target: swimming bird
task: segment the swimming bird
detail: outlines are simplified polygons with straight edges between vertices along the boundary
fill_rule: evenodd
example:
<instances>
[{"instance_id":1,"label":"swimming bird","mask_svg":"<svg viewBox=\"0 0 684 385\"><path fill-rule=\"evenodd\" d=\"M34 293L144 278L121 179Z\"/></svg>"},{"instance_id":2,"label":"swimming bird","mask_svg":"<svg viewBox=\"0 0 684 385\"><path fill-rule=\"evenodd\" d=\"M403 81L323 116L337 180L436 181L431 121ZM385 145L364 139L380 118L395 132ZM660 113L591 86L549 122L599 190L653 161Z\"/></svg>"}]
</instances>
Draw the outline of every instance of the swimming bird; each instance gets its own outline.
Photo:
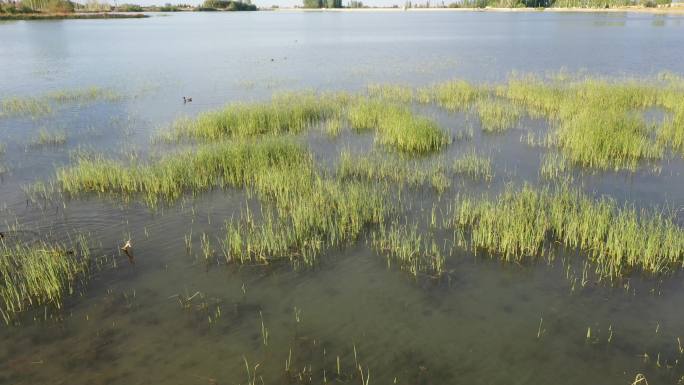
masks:
<instances>
[{"instance_id":1,"label":"swimming bird","mask_svg":"<svg viewBox=\"0 0 684 385\"><path fill-rule=\"evenodd\" d=\"M121 246L121 250L123 250L127 256L130 264L135 264L135 258L132 252L132 244L130 238L122 248Z\"/></svg>"},{"instance_id":2,"label":"swimming bird","mask_svg":"<svg viewBox=\"0 0 684 385\"><path fill-rule=\"evenodd\" d=\"M189 103L192 102L192 97L187 97L183 96L184 105L185 103Z\"/></svg>"},{"instance_id":3,"label":"swimming bird","mask_svg":"<svg viewBox=\"0 0 684 385\"><path fill-rule=\"evenodd\" d=\"M132 249L132 245L131 240L130 238L125 244L125 245L121 247L121 251L122 250L126 252L127 252Z\"/></svg>"}]
</instances>

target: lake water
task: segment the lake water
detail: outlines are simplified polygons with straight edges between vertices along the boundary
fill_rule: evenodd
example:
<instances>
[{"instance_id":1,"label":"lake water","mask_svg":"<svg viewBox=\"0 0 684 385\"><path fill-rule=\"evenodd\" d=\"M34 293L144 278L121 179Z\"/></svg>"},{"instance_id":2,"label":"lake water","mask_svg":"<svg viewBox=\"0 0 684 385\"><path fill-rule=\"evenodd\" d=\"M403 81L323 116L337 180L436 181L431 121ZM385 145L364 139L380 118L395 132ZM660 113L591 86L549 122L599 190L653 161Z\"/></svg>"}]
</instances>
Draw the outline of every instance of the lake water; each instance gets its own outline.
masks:
<instances>
[{"instance_id":1,"label":"lake water","mask_svg":"<svg viewBox=\"0 0 684 385\"><path fill-rule=\"evenodd\" d=\"M617 285L601 283L573 289L562 264L508 265L456 249L448 259L448 280L414 279L388 264L364 242L328 253L317 268L211 266L198 261L201 233L219 236L224 221L238 214L251 199L243 191L215 191L154 211L140 203L92 197L45 205L27 200L22 187L37 181L49 181L74 151L97 151L117 158L133 152L144 158L162 155L167 149L150 141L151 136L174 120L235 101L263 100L275 92L306 89L356 91L376 82L420 86L457 77L476 82L499 82L514 72L540 74L560 72L645 77L668 71L684 76L684 16L606 13L374 12L259 12L251 13L189 13L157 15L147 19L0 22L0 99L94 86L116 90L122 100L70 105L46 117L0 117L0 141L7 146L0 160L10 170L0 178L0 228L19 222L27 233L49 234L59 240L69 231L87 231L99 240L99 254L113 255L117 265L98 271L85 292L71 297L56 319L28 313L19 327L0 327L0 384L248 384L311 383L359 383L370 375L370 384L630 384L642 372L651 385L684 383L680 339L684 339L684 285L680 274L657 278L637 275ZM683 160L676 155L663 162L661 172L579 174L576 183L588 191L642 207L684 208ZM486 138L477 131L473 142L452 144L443 156L452 157L474 146L492 156L496 177L490 185L474 183L456 184L455 188L498 191L511 180L536 183L541 151L522 144L519 130ZM305 139L320 161L335 159L345 147L361 152L370 144L369 138L346 134L335 140L311 133ZM64 146L33 148L27 143L42 129L64 130L68 136ZM429 191L412 191L413 212L426 213L437 198ZM136 265L130 265L116 250L128 236L135 240ZM460 118L430 110L426 112L449 128L463 123ZM183 238L191 231L195 249L188 255ZM191 96L194 102L184 105L181 96Z\"/></svg>"}]
</instances>

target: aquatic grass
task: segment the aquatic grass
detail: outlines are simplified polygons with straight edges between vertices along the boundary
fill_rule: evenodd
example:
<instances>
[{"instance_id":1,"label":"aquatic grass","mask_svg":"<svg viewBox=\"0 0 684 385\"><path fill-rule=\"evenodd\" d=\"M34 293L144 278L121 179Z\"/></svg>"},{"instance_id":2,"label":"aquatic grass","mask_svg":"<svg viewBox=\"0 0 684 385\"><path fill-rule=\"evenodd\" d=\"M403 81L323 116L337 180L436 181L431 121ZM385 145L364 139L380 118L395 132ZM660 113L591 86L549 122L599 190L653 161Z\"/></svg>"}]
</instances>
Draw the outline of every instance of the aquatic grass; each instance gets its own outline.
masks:
<instances>
[{"instance_id":1,"label":"aquatic grass","mask_svg":"<svg viewBox=\"0 0 684 385\"><path fill-rule=\"evenodd\" d=\"M202 147L195 151L189 151L168 156L158 161L147 164L134 163L126 165L121 162L100 157L79 159L75 165L58 170L56 179L61 191L67 194L94 193L129 195L140 194L147 203L154 206L158 204L160 200L169 202L177 199L185 193L196 193L218 187L242 187L259 184L258 178L267 178L266 170L273 174L280 168L289 168L297 170L308 169L311 161L310 155L299 145L291 141L280 139L267 139L259 141L249 141L228 142Z\"/></svg>"},{"instance_id":2,"label":"aquatic grass","mask_svg":"<svg viewBox=\"0 0 684 385\"><path fill-rule=\"evenodd\" d=\"M612 109L583 109L578 111L571 117L565 120L551 137L551 141L561 148L566 156L575 163L587 167L603 169L637 169L640 160L654 161L662 158L664 149L652 140L649 133L653 131L640 117L627 115L623 112Z\"/></svg>"},{"instance_id":3,"label":"aquatic grass","mask_svg":"<svg viewBox=\"0 0 684 385\"><path fill-rule=\"evenodd\" d=\"M9 237L0 238L0 303L0 313L6 323L11 324L20 313L39 306L50 306L61 309L65 296L72 294L87 280L91 262L90 251L87 240L81 235L69 244L63 243L40 241L32 243L12 243Z\"/></svg>"},{"instance_id":4,"label":"aquatic grass","mask_svg":"<svg viewBox=\"0 0 684 385\"><path fill-rule=\"evenodd\" d=\"M430 119L415 115L408 107L389 103L379 100L365 99L361 98L353 103L348 109L348 119L352 128L358 132L373 130L377 132L375 139L376 143L384 145L401 152L409 154L424 154L440 150L450 143L451 139L443 129L435 122Z\"/></svg>"},{"instance_id":5,"label":"aquatic grass","mask_svg":"<svg viewBox=\"0 0 684 385\"><path fill-rule=\"evenodd\" d=\"M368 225L381 223L388 209L384 198L375 194L373 189L360 183L341 183L333 180L321 179L314 177L295 194L291 194L275 199L275 209L262 209L261 220L258 225L249 211L238 221L226 222L226 236L223 242L223 250L227 262L268 264L276 261L287 260L295 264L314 265L322 251L330 247L341 247L357 239Z\"/></svg>"},{"instance_id":6,"label":"aquatic grass","mask_svg":"<svg viewBox=\"0 0 684 385\"><path fill-rule=\"evenodd\" d=\"M414 90L413 88L401 85L389 84L372 84L367 87L367 92L370 98L377 99L383 99L388 101L402 103L406 104L411 103L414 99Z\"/></svg>"},{"instance_id":7,"label":"aquatic grass","mask_svg":"<svg viewBox=\"0 0 684 385\"><path fill-rule=\"evenodd\" d=\"M542 158L539 173L540 176L547 179L556 179L561 177L571 171L572 167L571 163L564 155L556 153L546 153Z\"/></svg>"},{"instance_id":8,"label":"aquatic grass","mask_svg":"<svg viewBox=\"0 0 684 385\"><path fill-rule=\"evenodd\" d=\"M516 105L503 101L498 101L490 99L483 99L476 102L475 109L480 121L482 130L488 133L497 133L502 132L516 125L520 119L522 114L520 110Z\"/></svg>"},{"instance_id":9,"label":"aquatic grass","mask_svg":"<svg viewBox=\"0 0 684 385\"><path fill-rule=\"evenodd\" d=\"M407 225L395 220L387 227L381 226L378 231L373 232L371 246L379 253L386 256L388 267L395 263L400 269L413 275L426 274L438 276L445 272L445 258L434 238L428 234L420 234L416 224Z\"/></svg>"},{"instance_id":10,"label":"aquatic grass","mask_svg":"<svg viewBox=\"0 0 684 385\"><path fill-rule=\"evenodd\" d=\"M67 136L65 131L61 130L53 131L49 131L45 129L41 129L36 136L33 137L28 145L35 147L48 146L57 146L64 145L67 140Z\"/></svg>"},{"instance_id":11,"label":"aquatic grass","mask_svg":"<svg viewBox=\"0 0 684 385\"><path fill-rule=\"evenodd\" d=\"M226 224L226 236L221 245L226 261L240 263L253 262L263 264L283 259L312 266L323 248L343 245L356 239L367 225L381 222L388 209L384 197L368 186L357 182L343 182L325 177L314 167L311 154L294 141L283 138L263 138L259 140L233 141L204 146L194 151L175 154L145 165L131 164L125 165L116 161L101 159L82 159L73 166L57 171L57 184L62 192L70 195L89 192L140 197L151 206L178 199L184 194L196 194L214 188L245 188L250 196L256 196L265 206L260 224L256 226L250 214L245 214L244 219Z\"/></svg>"},{"instance_id":12,"label":"aquatic grass","mask_svg":"<svg viewBox=\"0 0 684 385\"><path fill-rule=\"evenodd\" d=\"M542 258L552 240L582 253L596 266L597 277L612 279L622 277L633 270L656 274L665 273L674 269L684 268L684 230L677 225L672 217L652 212L637 212L634 208L618 206L614 201L607 198L593 199L576 190L565 187L537 190L525 185L519 192L509 188L495 199L464 198L457 204L452 225L468 234L468 243L476 252L482 250L498 256L505 261L521 262L528 258Z\"/></svg>"},{"instance_id":13,"label":"aquatic grass","mask_svg":"<svg viewBox=\"0 0 684 385\"><path fill-rule=\"evenodd\" d=\"M677 94L681 97L683 93L648 82L631 80L615 81L588 78L569 82L546 82L538 78L528 76L521 78L512 78L506 85L497 87L497 95L506 98L523 107L531 116L542 116L551 120L557 128L549 134L547 143L557 147L575 164L586 167L602 169L636 169L642 160L651 161L661 159L663 155L663 145L653 140L655 126L646 124L636 112L647 108L656 107L672 108Z\"/></svg>"},{"instance_id":14,"label":"aquatic grass","mask_svg":"<svg viewBox=\"0 0 684 385\"><path fill-rule=\"evenodd\" d=\"M435 103L444 108L451 111L463 111L468 110L473 103L486 93L486 89L462 80L454 80L436 84L419 90L419 101L423 103Z\"/></svg>"},{"instance_id":15,"label":"aquatic grass","mask_svg":"<svg viewBox=\"0 0 684 385\"><path fill-rule=\"evenodd\" d=\"M662 145L667 146L684 155L684 106L680 106L673 112L672 116L668 117L663 124L657 135L658 142Z\"/></svg>"},{"instance_id":16,"label":"aquatic grass","mask_svg":"<svg viewBox=\"0 0 684 385\"><path fill-rule=\"evenodd\" d=\"M166 136L172 139L193 138L208 141L236 138L244 138L267 134L275 135L284 134L296 134L302 132L316 124L334 117L338 117L348 97L344 94L336 94L318 95L308 92L300 93L277 94L270 101L255 103L237 103L218 110L202 113L195 119L182 119L175 122Z\"/></svg>"},{"instance_id":17,"label":"aquatic grass","mask_svg":"<svg viewBox=\"0 0 684 385\"><path fill-rule=\"evenodd\" d=\"M35 118L51 114L59 106L71 103L81 103L79 104L93 103L97 101L116 101L122 99L121 95L110 89L105 89L98 87L90 87L81 89L53 91L39 96L17 97L12 97L4 99L0 101L0 117L23 116L29 116Z\"/></svg>"},{"instance_id":18,"label":"aquatic grass","mask_svg":"<svg viewBox=\"0 0 684 385\"><path fill-rule=\"evenodd\" d=\"M10 98L4 99L0 102L0 117L5 116L43 116L51 113L53 109L49 102L45 100L36 98L25 98L14 97Z\"/></svg>"},{"instance_id":19,"label":"aquatic grass","mask_svg":"<svg viewBox=\"0 0 684 385\"><path fill-rule=\"evenodd\" d=\"M452 169L455 174L465 175L473 179L478 180L490 181L493 177L493 168L491 158L480 155L473 151L466 154L460 158L453 160Z\"/></svg>"},{"instance_id":20,"label":"aquatic grass","mask_svg":"<svg viewBox=\"0 0 684 385\"><path fill-rule=\"evenodd\" d=\"M431 186L438 192L442 193L451 185L450 180L446 173L446 168L442 163L433 161L424 166L416 162L397 158L390 155L383 156L379 155L353 156L349 151L343 151L338 162L336 176L343 180L353 180L387 182L415 187L425 185Z\"/></svg>"}]
</instances>

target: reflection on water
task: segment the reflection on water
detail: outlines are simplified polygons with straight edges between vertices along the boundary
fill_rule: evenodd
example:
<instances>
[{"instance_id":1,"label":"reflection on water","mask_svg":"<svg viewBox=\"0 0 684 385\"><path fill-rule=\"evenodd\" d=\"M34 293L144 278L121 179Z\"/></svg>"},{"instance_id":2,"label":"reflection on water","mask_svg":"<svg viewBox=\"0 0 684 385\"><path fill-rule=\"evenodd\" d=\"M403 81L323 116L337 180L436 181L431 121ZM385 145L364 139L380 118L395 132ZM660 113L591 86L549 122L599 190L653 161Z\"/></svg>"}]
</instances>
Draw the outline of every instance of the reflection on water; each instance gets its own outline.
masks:
<instances>
[{"instance_id":1,"label":"reflection on water","mask_svg":"<svg viewBox=\"0 0 684 385\"><path fill-rule=\"evenodd\" d=\"M242 191L216 191L153 211L139 203L92 197L55 203L26 201L22 187L37 180L50 180L56 167L70 163L74 153L105 153L112 157L149 159L174 150L149 140L157 130L179 116L191 116L229 101L262 99L274 92L301 88L356 90L370 83L424 84L457 76L476 81L498 81L512 71L542 73L555 71L651 75L663 70L684 73L678 50L683 30L677 17L642 15L446 13L270 13L244 14L184 14L140 20L95 20L0 24L0 65L13 70L0 81L1 95L36 95L52 90L94 85L116 88L125 98L69 107L35 119L17 117L0 119L0 140L7 147L0 159L10 170L0 181L2 229L16 220L27 230L58 236L74 229L90 232L99 240L98 252L115 257L96 275L84 294L71 297L57 319L42 321L44 314L25 314L22 327L0 328L0 383L5 384L206 384L362 382L370 376L370 384L543 383L566 384L629 384L642 372L651 384L677 384L681 377L684 290L680 274L661 279L637 276L622 282L574 287L565 276L582 273L581 257L560 249L556 263L525 266L507 265L454 248L447 261L449 277L411 279L372 252L364 239L343 250L332 250L315 269L294 270L287 266L224 266L218 253L207 264L200 248L203 234L217 247L223 224L254 201ZM474 149L492 157L495 177L491 184L454 180L454 191L496 193L509 182L537 184L542 150L523 144L520 129L501 135L483 135L472 117L430 109L421 110L455 133L471 124L475 127L473 139L455 142L441 155L449 160ZM575 182L589 192L603 193L641 207L684 206L683 160L676 156L662 164L661 172L578 174ZM333 140L314 131L302 138L321 163L330 167L344 148L362 154L373 148L371 137L345 134ZM434 202L445 208L454 195L438 197L427 191L408 191L411 214L424 217ZM43 128L68 132L66 145L29 149L28 140ZM118 249L129 237L134 241L135 265ZM522 128L545 131L547 124L528 118ZM193 103L183 105L181 96L193 96ZM656 110L648 118L663 119Z\"/></svg>"}]
</instances>

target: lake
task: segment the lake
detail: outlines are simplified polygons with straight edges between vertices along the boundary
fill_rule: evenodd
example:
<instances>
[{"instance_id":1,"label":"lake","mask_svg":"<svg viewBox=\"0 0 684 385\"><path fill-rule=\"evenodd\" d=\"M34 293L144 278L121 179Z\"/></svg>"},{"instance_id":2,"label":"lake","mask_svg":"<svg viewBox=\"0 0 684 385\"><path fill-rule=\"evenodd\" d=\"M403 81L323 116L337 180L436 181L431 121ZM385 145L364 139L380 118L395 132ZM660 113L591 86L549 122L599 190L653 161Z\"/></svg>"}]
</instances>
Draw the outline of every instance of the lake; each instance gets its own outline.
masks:
<instances>
[{"instance_id":1,"label":"lake","mask_svg":"<svg viewBox=\"0 0 684 385\"><path fill-rule=\"evenodd\" d=\"M446 272L439 277L408 274L372 248L372 230L367 227L355 241L326 249L314 266L286 263L225 263L219 246L227 224L251 208L259 218L260 200L255 192L238 188L215 188L154 207L140 199L91 194L47 200L27 196L26 187L55 180L56 169L74 164L79 154L104 156L145 165L193 144L170 144L154 138L174 122L234 102L258 102L283 92L362 92L372 84L399 84L417 88L458 78L476 85L501 84L515 74L559 77L590 76L618 79L684 75L684 16L630 13L470 12L275 12L154 14L146 19L0 22L0 100L35 98L38 107L42 96L91 87L113 93L92 97L50 98L51 112L0 115L0 167L0 231L27 243L37 236L64 242L80 231L96 241L91 253L106 257L86 285L65 298L61 309L47 306L21 312L14 325L0 325L0 384L278 384L282 383L447 384L631 384L640 373L652 384L683 384L684 284L678 269L657 275L634 271L621 279L584 281L583 273L593 270L579 251L561 247L554 259L507 263L456 245L451 232L435 231L438 245L446 248ZM469 127L470 140L453 140L435 158L451 161L472 150L485 155L492 161L493 178L486 182L455 177L444 194L425 187L383 190L404 218L415 219L424 231L432 211L441 216L459 194L497 195L511 185L543 185L538 169L547 150L526 144L526 131L544 132L555 127L537 116L523 116L515 127L494 135L484 132L476 115L413 103L411 109L437 122L453 138ZM651 167L643 165L634 170L575 170L569 183L594 198L602 195L639 210L671 211L678 226L684 225L684 161L680 153L668 152ZM347 130L333 138L316 129L294 135L324 170L333 173L343 151L358 159L379 149L374 137ZM119 248L131 238L136 261L132 265ZM64 134L52 144L37 139L41 132ZM645 118L660 122L667 113L654 107Z\"/></svg>"}]
</instances>

